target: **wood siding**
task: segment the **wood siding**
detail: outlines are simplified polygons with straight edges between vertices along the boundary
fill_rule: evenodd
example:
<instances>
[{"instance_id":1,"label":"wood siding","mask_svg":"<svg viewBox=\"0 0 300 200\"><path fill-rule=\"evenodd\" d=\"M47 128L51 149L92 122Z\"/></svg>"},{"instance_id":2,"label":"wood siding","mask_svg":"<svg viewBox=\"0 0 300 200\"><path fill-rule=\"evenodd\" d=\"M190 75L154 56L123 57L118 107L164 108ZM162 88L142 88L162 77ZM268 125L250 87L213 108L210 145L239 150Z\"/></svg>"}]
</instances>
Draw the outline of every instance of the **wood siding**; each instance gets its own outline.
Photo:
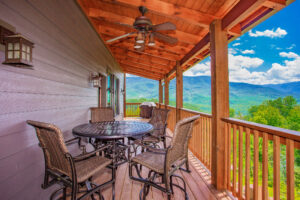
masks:
<instances>
[{"instance_id":1,"label":"wood siding","mask_svg":"<svg viewBox=\"0 0 300 200\"><path fill-rule=\"evenodd\" d=\"M104 45L102 41L93 29L75 1L30 0L26 1L10 0L1 0L0 5L0 19L11 25L20 33L35 43L33 51L33 58L34 70L22 69L0 64L0 186L1 199L10 200L8 199L37 200L49 199L49 195L56 187L52 187L46 190L41 189L44 172L44 162L42 152L39 147L34 129L24 122L29 119L53 123L61 128L67 138L71 137L71 129L78 124L89 122L90 114L89 108L97 106L98 89L91 87L89 76L91 72L99 72L105 75L107 66L120 80L120 89L123 88L123 75L114 59ZM3 45L0 45L0 63L4 61ZM123 112L123 97L120 93L120 111Z\"/></svg>"}]
</instances>

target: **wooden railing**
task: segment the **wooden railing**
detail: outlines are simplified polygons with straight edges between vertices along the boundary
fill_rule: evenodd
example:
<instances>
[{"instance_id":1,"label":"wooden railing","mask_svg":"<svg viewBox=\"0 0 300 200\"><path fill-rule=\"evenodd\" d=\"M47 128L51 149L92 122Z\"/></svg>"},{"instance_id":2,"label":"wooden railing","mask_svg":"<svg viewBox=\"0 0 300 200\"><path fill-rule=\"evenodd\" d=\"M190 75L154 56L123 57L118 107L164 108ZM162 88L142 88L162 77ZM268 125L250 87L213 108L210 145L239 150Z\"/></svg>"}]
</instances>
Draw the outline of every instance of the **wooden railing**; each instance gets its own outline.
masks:
<instances>
[{"instance_id":1,"label":"wooden railing","mask_svg":"<svg viewBox=\"0 0 300 200\"><path fill-rule=\"evenodd\" d=\"M196 115L200 115L200 117L194 124L194 126L191 141L190 139L189 147L190 151L205 165L207 169L211 170L211 115L204 113L199 112L186 109L180 109L181 119L188 117L190 117ZM176 108L171 106L167 106L170 111L168 121L168 127L173 133L176 123Z\"/></svg>"},{"instance_id":2,"label":"wooden railing","mask_svg":"<svg viewBox=\"0 0 300 200\"><path fill-rule=\"evenodd\" d=\"M140 107L139 107L141 103L126 103L126 117L139 117L140 115Z\"/></svg>"},{"instance_id":3,"label":"wooden railing","mask_svg":"<svg viewBox=\"0 0 300 200\"><path fill-rule=\"evenodd\" d=\"M268 199L269 197L273 197L273 199L286 199L290 200L300 198L297 193L295 198L294 151L300 148L300 136L299 132L245 121L228 118L222 119L226 124L226 128L225 132L227 140L227 189L232 192L232 194L240 199ZM286 166L286 173L282 174L279 167L283 167ZM286 182L280 183L280 176L286 177ZM271 164L271 168L267 167Z\"/></svg>"}]
</instances>

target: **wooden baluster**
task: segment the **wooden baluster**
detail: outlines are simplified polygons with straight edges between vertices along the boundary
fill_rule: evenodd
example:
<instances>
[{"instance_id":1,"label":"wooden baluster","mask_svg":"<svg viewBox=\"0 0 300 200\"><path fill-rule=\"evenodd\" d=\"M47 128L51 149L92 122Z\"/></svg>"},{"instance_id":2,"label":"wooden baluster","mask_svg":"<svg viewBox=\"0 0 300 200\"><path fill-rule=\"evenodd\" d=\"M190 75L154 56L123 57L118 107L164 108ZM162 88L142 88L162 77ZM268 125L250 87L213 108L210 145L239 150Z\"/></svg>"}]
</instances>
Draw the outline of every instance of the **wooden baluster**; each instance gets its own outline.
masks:
<instances>
[{"instance_id":1,"label":"wooden baluster","mask_svg":"<svg viewBox=\"0 0 300 200\"><path fill-rule=\"evenodd\" d=\"M239 199L242 199L243 193L243 127L241 126L238 127L239 133L239 160L238 177L238 195Z\"/></svg>"},{"instance_id":2,"label":"wooden baluster","mask_svg":"<svg viewBox=\"0 0 300 200\"><path fill-rule=\"evenodd\" d=\"M236 172L237 162L236 164L237 157L236 153L237 149L237 145L236 136L237 138L236 131L236 125L233 125L233 187L232 191L234 196L236 196Z\"/></svg>"},{"instance_id":3,"label":"wooden baluster","mask_svg":"<svg viewBox=\"0 0 300 200\"><path fill-rule=\"evenodd\" d=\"M268 135L267 133L263 133L263 140L262 157L262 198L263 200L267 200L268 198Z\"/></svg>"},{"instance_id":4,"label":"wooden baluster","mask_svg":"<svg viewBox=\"0 0 300 200\"><path fill-rule=\"evenodd\" d=\"M208 149L209 155L208 153L209 163L208 161L209 165L209 170L211 170L211 145L212 147L211 142L211 120L209 117L208 119L209 128L208 133Z\"/></svg>"},{"instance_id":5,"label":"wooden baluster","mask_svg":"<svg viewBox=\"0 0 300 200\"><path fill-rule=\"evenodd\" d=\"M253 199L256 200L258 199L258 176L259 160L259 142L258 140L259 134L257 130L254 130L254 181L253 188L254 190L253 195Z\"/></svg>"},{"instance_id":6,"label":"wooden baluster","mask_svg":"<svg viewBox=\"0 0 300 200\"><path fill-rule=\"evenodd\" d=\"M245 181L245 196L246 200L250 200L250 129L248 128L246 128L246 143L245 147L246 153L245 174L246 172Z\"/></svg>"},{"instance_id":7,"label":"wooden baluster","mask_svg":"<svg viewBox=\"0 0 300 200\"><path fill-rule=\"evenodd\" d=\"M279 200L280 198L280 139L279 137L274 135L273 138L273 192L274 200Z\"/></svg>"},{"instance_id":8,"label":"wooden baluster","mask_svg":"<svg viewBox=\"0 0 300 200\"><path fill-rule=\"evenodd\" d=\"M207 155L206 157L207 153L207 123L206 118L205 116L203 120L204 122L204 133L203 131L204 135L203 133L204 146L203 153L204 163L207 168Z\"/></svg>"},{"instance_id":9,"label":"wooden baluster","mask_svg":"<svg viewBox=\"0 0 300 200\"><path fill-rule=\"evenodd\" d=\"M294 184L295 186L294 177L294 141L289 139L287 139L286 142L286 165L287 173L286 171L287 181L287 200L294 200Z\"/></svg>"},{"instance_id":10,"label":"wooden baluster","mask_svg":"<svg viewBox=\"0 0 300 200\"><path fill-rule=\"evenodd\" d=\"M200 116L200 130L201 130L199 135L200 147L198 152L199 154L200 161L203 163L202 151L203 145L202 137L203 133L203 118L204 117Z\"/></svg>"},{"instance_id":11,"label":"wooden baluster","mask_svg":"<svg viewBox=\"0 0 300 200\"><path fill-rule=\"evenodd\" d=\"M227 160L227 171L228 169L227 174L227 188L230 192L232 190L231 187L231 124L227 123L228 135L227 139L228 141L228 145Z\"/></svg>"}]
</instances>

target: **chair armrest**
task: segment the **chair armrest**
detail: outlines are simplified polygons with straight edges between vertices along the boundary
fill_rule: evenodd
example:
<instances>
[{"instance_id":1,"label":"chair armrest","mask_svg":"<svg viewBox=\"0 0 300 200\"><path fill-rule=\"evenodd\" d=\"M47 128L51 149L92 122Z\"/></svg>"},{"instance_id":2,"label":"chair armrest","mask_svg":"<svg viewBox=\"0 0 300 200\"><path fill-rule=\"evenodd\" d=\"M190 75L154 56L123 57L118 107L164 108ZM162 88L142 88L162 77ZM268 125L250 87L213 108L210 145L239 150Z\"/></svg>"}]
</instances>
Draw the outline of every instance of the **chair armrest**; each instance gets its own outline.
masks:
<instances>
[{"instance_id":1,"label":"chair armrest","mask_svg":"<svg viewBox=\"0 0 300 200\"><path fill-rule=\"evenodd\" d=\"M135 144L144 148L150 151L151 152L162 154L166 154L167 150L168 149L159 149L151 147L152 146L144 145L143 142L142 144L140 140L136 140L135 143Z\"/></svg>"},{"instance_id":2,"label":"chair armrest","mask_svg":"<svg viewBox=\"0 0 300 200\"><path fill-rule=\"evenodd\" d=\"M66 145L69 145L76 141L78 142L78 145L80 143L81 139L80 137L75 137L66 141L65 142Z\"/></svg>"},{"instance_id":3,"label":"chair armrest","mask_svg":"<svg viewBox=\"0 0 300 200\"><path fill-rule=\"evenodd\" d=\"M80 161L81 161L94 155L96 155L96 153L100 152L110 147L112 147L112 145L108 145L101 147L89 153L87 153L77 156L73 158L75 162Z\"/></svg>"}]
</instances>

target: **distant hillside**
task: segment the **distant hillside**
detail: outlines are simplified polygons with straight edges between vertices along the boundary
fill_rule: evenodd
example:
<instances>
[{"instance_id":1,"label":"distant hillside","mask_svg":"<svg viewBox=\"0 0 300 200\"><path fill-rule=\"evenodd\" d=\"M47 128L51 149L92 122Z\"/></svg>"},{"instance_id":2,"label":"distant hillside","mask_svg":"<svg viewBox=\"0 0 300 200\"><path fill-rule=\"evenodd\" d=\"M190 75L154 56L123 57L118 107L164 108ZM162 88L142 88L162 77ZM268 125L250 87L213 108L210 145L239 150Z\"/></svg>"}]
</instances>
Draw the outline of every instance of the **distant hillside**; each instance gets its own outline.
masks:
<instances>
[{"instance_id":1,"label":"distant hillside","mask_svg":"<svg viewBox=\"0 0 300 200\"><path fill-rule=\"evenodd\" d=\"M250 106L261 104L264 100L273 99L290 95L294 96L300 102L300 82L292 82L292 83L265 85L256 85L244 83L230 83L230 107L235 109L236 113L241 112L242 114L246 114ZM211 113L211 79L207 76L197 76L195 77L183 77L183 91L185 107L192 107L200 111ZM136 99L143 98L150 99L154 98L158 99L158 82L153 80L146 79L139 77L127 77L126 88L127 99ZM175 102L175 96L176 84L174 79L170 83L170 98L171 104Z\"/></svg>"}]
</instances>

